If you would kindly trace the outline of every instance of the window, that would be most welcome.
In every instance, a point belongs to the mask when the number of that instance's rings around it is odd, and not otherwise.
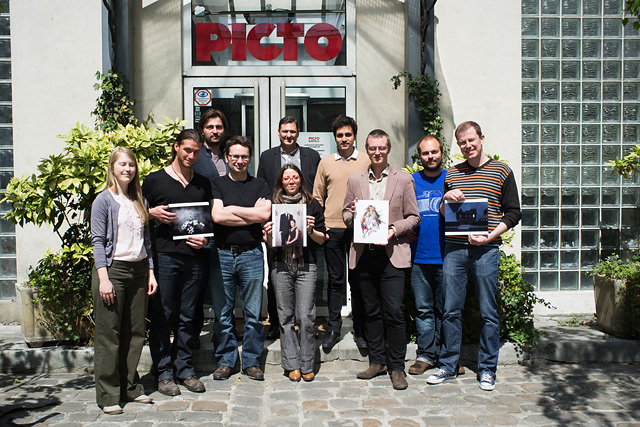
[[[592,277],[587,274],[598,261],[614,252],[628,258],[632,250],[639,248],[640,228],[640,176],[623,179],[612,172],[606,163],[627,153],[634,145],[640,143],[640,36],[630,23],[624,28],[621,23],[622,0],[522,0],[522,258],[527,280],[540,290],[566,290],[593,289]]]

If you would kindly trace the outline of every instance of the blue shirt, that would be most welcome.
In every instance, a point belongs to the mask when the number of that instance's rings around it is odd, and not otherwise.
[[[414,263],[423,264],[431,264],[440,265],[443,263],[444,245],[444,218],[440,215],[439,208],[444,192],[444,183],[447,170],[442,170],[438,177],[428,177],[421,171],[412,174],[415,184],[416,197],[421,221],[418,227],[418,240],[412,244],[412,255]]]

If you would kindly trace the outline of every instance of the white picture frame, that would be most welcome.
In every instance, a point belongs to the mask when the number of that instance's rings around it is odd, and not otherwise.
[[[389,216],[389,200],[356,200],[356,208],[353,221],[354,237],[354,243],[375,244],[382,244],[386,245],[388,242]]]
[[[307,247],[307,224],[306,222],[307,208],[306,204],[272,204],[272,219],[273,223],[272,230],[272,247],[289,247],[296,246]],[[293,228],[297,229],[297,237],[293,236]],[[289,223],[289,229],[284,228],[286,223]],[[294,220],[294,224],[290,223]]]
[[[191,236],[194,237],[213,237],[213,222],[211,216],[211,208],[209,202],[191,202],[187,203],[177,203],[168,205],[169,211],[178,215],[178,219],[170,224],[172,231],[173,240],[181,240],[186,239]]]

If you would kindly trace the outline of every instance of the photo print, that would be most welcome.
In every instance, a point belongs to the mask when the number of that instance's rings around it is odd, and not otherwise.
[[[353,222],[354,234],[354,243],[377,244],[387,244],[388,231],[389,225],[389,200],[357,200],[355,214]]]
[[[307,231],[306,222],[307,208],[306,204],[272,204],[272,211],[273,226],[272,231],[272,247],[291,247],[296,246],[307,247]]]
[[[477,234],[488,235],[488,199],[484,198],[469,198],[462,202],[455,202],[445,201],[445,235],[464,235]]]
[[[189,236],[200,237],[213,237],[213,223],[211,217],[211,210],[209,202],[194,202],[192,203],[184,203],[168,204],[170,211],[178,215],[178,219],[171,223],[172,228],[173,240],[187,239]]]

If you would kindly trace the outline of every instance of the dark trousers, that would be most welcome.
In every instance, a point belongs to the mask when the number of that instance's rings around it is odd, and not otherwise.
[[[328,276],[328,292],[329,332],[340,332],[342,325],[341,309],[345,300],[346,280],[345,281],[346,263],[346,255],[352,239],[353,231],[350,229],[343,229],[333,228],[328,231],[329,239],[324,245],[325,257],[325,262],[327,266]],[[356,286],[351,286],[351,301],[354,332],[355,336],[362,336],[364,331],[364,325],[365,315],[362,303],[362,298]]]
[[[187,343],[193,336],[193,317],[201,286],[202,274],[202,257],[171,253],[159,253],[157,257],[156,270],[158,285],[158,290],[153,299],[149,340],[150,350],[158,381],[172,380],[176,377],[182,379],[195,375],[192,360],[192,352]],[[173,344],[170,340],[170,327],[173,323],[174,329]]]
[[[202,270],[202,279],[199,286],[198,297],[196,301],[196,306],[193,317],[193,341],[199,341],[199,337],[204,324],[204,304],[208,287],[206,284],[208,284],[209,277],[210,263],[209,261],[211,256],[210,253],[211,250],[218,250],[214,246],[213,249],[208,246],[199,251],[203,259]]]
[[[111,266],[107,268],[109,279],[114,287],[116,295],[114,304],[106,305],[99,294],[99,279],[94,267],[92,279],[92,293],[94,305],[95,326],[94,349],[94,364],[97,404],[101,407],[117,405],[121,400],[131,400],[145,393],[139,381],[137,369],[145,338],[145,319],[148,279],[148,265],[146,260],[138,262],[113,261]]]
[[[270,330],[276,329],[280,327],[279,320],[279,316],[277,308],[277,300],[276,295],[275,286],[272,279],[271,274],[268,274],[267,291],[267,309],[270,326]],[[268,271],[271,271],[274,265],[273,256],[272,257],[273,250],[267,244],[267,255]]]
[[[405,270],[394,267],[390,261],[384,246],[373,246],[373,251],[367,246],[355,269],[351,271],[352,283],[356,283],[361,293],[366,316],[366,328],[370,354],[370,364],[387,364],[390,371],[404,371],[404,364],[406,353],[406,332],[403,308]],[[385,334],[389,349],[388,364],[385,352]],[[383,319],[383,313],[386,321],[386,324]]]

